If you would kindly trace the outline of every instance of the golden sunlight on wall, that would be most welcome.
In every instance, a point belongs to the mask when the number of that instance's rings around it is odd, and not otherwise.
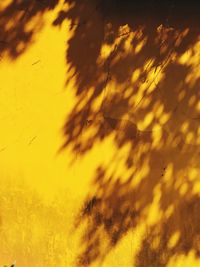
[[[95,1],[83,1],[82,5],[77,5],[76,1],[62,1],[52,0],[47,3],[15,1],[10,0],[0,4],[0,105],[0,120],[1,124],[0,141],[0,266],[9,265],[16,259],[16,267],[52,267],[56,266],[63,267],[99,266],[110,267],[124,266],[147,267],[195,267],[200,265],[200,229],[199,225],[200,213],[200,184],[199,180],[200,130],[199,122],[200,114],[200,57],[199,34],[194,36],[189,24],[181,28],[171,28],[152,22],[150,17],[147,29],[136,22],[120,20],[116,14],[107,15],[107,21],[103,19]],[[92,16],[92,21],[87,21],[88,16]]]

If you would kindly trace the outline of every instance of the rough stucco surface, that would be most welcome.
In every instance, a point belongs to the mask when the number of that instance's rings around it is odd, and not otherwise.
[[[198,21],[195,16],[182,17],[171,5],[162,19],[157,9],[151,9],[150,15],[131,5],[127,8],[117,5],[112,6],[112,1],[104,2],[85,0],[81,2],[71,0],[61,1],[11,1],[0,2],[0,120],[1,124],[0,139],[0,266],[9,265],[16,259],[16,266],[25,267],[51,267],[96,266],[113,267],[117,266],[158,267],[198,266],[200,262],[200,184],[199,180],[200,162],[200,49]]]

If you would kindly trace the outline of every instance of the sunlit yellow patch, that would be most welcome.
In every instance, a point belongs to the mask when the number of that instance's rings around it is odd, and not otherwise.
[[[143,123],[144,127],[148,127],[151,123],[153,121],[154,115],[151,111],[150,114],[149,112],[147,116],[146,114],[146,116]]]
[[[158,102],[155,103],[154,108],[154,113],[157,118],[159,118],[163,112],[164,110],[164,105],[158,101]]]
[[[180,128],[183,133],[186,133],[188,129],[189,125],[190,124],[186,121],[182,124],[181,128]]]
[[[193,186],[193,191],[192,189],[193,194],[200,194],[200,182],[195,182]]]
[[[146,98],[145,98],[143,102],[142,100],[141,107],[143,108],[147,108],[151,102],[152,100],[152,98],[150,97]]]
[[[171,217],[171,216],[173,213],[175,209],[173,204],[171,204],[167,209],[165,212],[165,217],[167,218]]]
[[[187,192],[188,188],[188,184],[186,182],[182,184],[181,185],[179,191],[180,194],[183,195]]]
[[[148,225],[152,225],[159,221],[161,218],[163,213],[161,209],[160,208],[160,199],[162,194],[160,184],[158,184],[154,190],[154,196],[152,204],[148,207],[148,212],[147,219],[146,221]]]
[[[119,26],[119,28],[118,32],[119,36],[122,36],[130,32],[130,28],[128,24],[123,25]]]
[[[104,44],[103,44],[101,48],[101,59],[105,59],[109,56],[113,49],[113,46],[112,45]]]
[[[129,99],[134,92],[134,90],[132,86],[131,86],[127,88],[126,89],[124,93],[124,97],[128,99]]]
[[[159,145],[160,142],[162,137],[162,129],[159,124],[155,124],[152,131],[152,134],[153,144],[152,144],[155,148],[158,144]]]
[[[145,179],[149,172],[150,168],[148,164],[148,162],[144,162],[140,169],[141,170],[138,170],[134,176],[132,181],[131,182],[131,183],[133,187],[137,187],[142,181],[144,179]]]
[[[194,104],[196,100],[196,95],[195,97],[194,95],[190,97],[189,101],[188,105],[189,103],[189,106],[195,105]]]
[[[180,232],[179,231],[175,231],[177,232],[173,233],[168,242],[168,248],[172,249],[178,242],[180,238]]]
[[[199,258],[196,257],[195,252],[194,250],[191,250],[187,255],[183,254],[176,255],[170,258],[169,263],[168,262],[167,267],[197,267],[200,263],[200,262]]]
[[[141,71],[140,69],[136,69],[133,73],[131,78],[131,82],[134,83],[137,81],[140,75]]]
[[[188,143],[188,144],[192,143],[192,142],[194,139],[194,134],[191,132],[189,132],[186,136],[186,143]]]
[[[132,32],[131,32],[127,34],[127,38],[126,38],[123,46],[124,50],[124,52],[125,54],[129,52],[130,51],[131,53],[133,49],[132,48],[132,41],[134,37],[134,33]]]
[[[30,32],[32,31],[36,33],[37,32],[40,30],[41,30],[42,26],[43,26],[45,14],[41,20],[41,15],[40,13],[38,14],[31,20],[27,22],[25,26],[25,30],[26,32]]]
[[[159,248],[160,242],[161,241],[159,236],[156,236],[153,240],[151,244],[151,247],[153,250],[157,250]]]
[[[194,168],[190,168],[189,175],[189,180],[194,181],[197,177],[198,179],[199,169],[195,168]]]
[[[138,54],[142,49],[145,45],[147,41],[147,38],[144,38],[141,42],[140,40],[140,44],[139,42],[135,48],[135,54]]]
[[[179,63],[184,65],[185,64],[186,64],[191,56],[191,50],[187,50],[183,55],[179,57]]]
[[[172,163],[170,163],[167,167],[165,171],[164,177],[163,179],[167,186],[170,186],[173,181],[173,170],[174,168]]]

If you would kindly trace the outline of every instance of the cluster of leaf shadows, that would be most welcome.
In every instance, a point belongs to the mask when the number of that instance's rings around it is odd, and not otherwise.
[[[13,264],[9,267],[14,267],[16,265],[14,264]],[[7,265],[4,265],[4,267],[7,267]]]
[[[155,199],[155,192],[160,191],[159,204],[161,215],[155,224],[149,225],[135,261],[137,267],[155,266],[159,267],[166,266],[173,257],[180,255],[187,255],[192,249],[196,257],[200,257],[200,199],[194,188],[194,179],[190,179],[190,168],[194,169],[193,178],[198,177],[200,158],[199,135],[199,111],[196,107],[200,98],[200,76],[196,74],[200,64],[195,46],[200,37],[198,15],[200,9],[197,3],[188,3],[177,1],[161,1],[77,0],[64,0],[69,7],[60,11],[52,23],[55,27],[61,25],[65,19],[70,20],[70,26],[74,33],[69,41],[65,59],[68,64],[67,83],[74,79],[74,87],[69,90],[75,90],[76,102],[63,127],[65,139],[62,149],[70,148],[74,155],[84,156],[97,144],[102,142],[112,135],[118,152],[114,155],[109,165],[101,165],[95,170],[93,182],[93,190],[86,200],[76,222],[76,227],[86,224],[85,232],[81,240],[81,252],[77,259],[77,266],[88,266],[96,261],[101,261],[118,245],[120,240],[148,218],[148,209]],[[16,58],[31,44],[35,32],[41,27],[43,14],[56,7],[58,0],[29,1],[13,0],[0,14],[0,54],[7,52],[12,59]],[[110,168],[117,160],[117,155],[128,143],[129,149],[123,159],[128,176],[124,179],[123,174],[119,175],[114,169],[111,173]],[[154,145],[153,125],[158,124],[164,114],[168,114],[168,119],[162,125],[160,142]],[[137,122],[143,120],[152,112],[153,116],[147,130],[138,129]],[[138,184],[133,186],[134,180],[144,168],[149,169]],[[34,22],[37,24],[26,30],[26,24],[39,15],[41,19]],[[102,46],[113,47],[107,56],[102,57]],[[170,246],[170,239],[176,232],[180,236],[174,244]],[[94,110],[94,102],[102,97],[102,102],[98,110]],[[188,61],[181,63],[181,57],[189,51]],[[109,86],[112,82],[116,89],[109,93]],[[141,87],[145,87],[140,98],[133,98],[140,94]],[[133,73],[137,70],[139,74],[133,80]],[[16,21],[9,27],[11,17]],[[153,73],[155,77],[151,80],[148,73]],[[130,114],[130,119],[123,119],[126,114]],[[155,115],[160,106],[162,106],[160,113]],[[142,43],[142,49],[135,50]],[[102,245],[104,239],[107,243]]]

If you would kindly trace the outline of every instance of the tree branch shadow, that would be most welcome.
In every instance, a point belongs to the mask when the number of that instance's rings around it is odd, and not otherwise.
[[[68,83],[73,78],[75,82],[74,90],[76,97],[76,102],[63,127],[65,141],[61,149],[70,149],[76,159],[77,154],[81,157],[85,155],[95,146],[104,142],[108,137],[112,137],[117,151],[113,156],[110,165],[101,165],[97,168],[92,185],[95,190],[90,193],[84,204],[75,224],[76,228],[86,225],[81,241],[81,252],[77,259],[77,266],[88,266],[96,261],[102,261],[117,246],[124,236],[144,221],[150,220],[152,203],[157,205],[158,213],[157,221],[147,224],[148,233],[144,237],[136,259],[136,266],[166,266],[172,258],[182,254],[187,255],[192,249],[199,258],[199,198],[198,185],[200,148],[199,144],[199,101],[200,97],[199,53],[199,29],[198,14],[199,6],[190,4],[190,8],[184,4],[180,6],[177,1],[169,1],[159,5],[157,1],[121,1],[85,0],[81,1],[67,0],[65,2],[69,6],[68,10],[61,10],[53,23],[55,27],[61,25],[64,20],[70,20],[74,33],[69,41],[66,55]],[[6,22],[16,8],[21,7],[23,1],[14,1],[4,11],[0,21],[5,42],[10,44],[0,49],[1,52],[7,52],[14,60],[29,46],[34,34],[34,27],[27,32],[24,26],[38,14],[42,14],[57,5],[58,1],[50,1],[44,5],[31,1],[25,5],[29,10],[28,15],[20,15],[15,27],[11,26],[7,32]],[[123,172],[119,175],[117,169],[113,170],[112,165],[119,161],[123,166]],[[119,160],[118,155],[128,146],[127,154]],[[188,224],[192,230],[187,232]]]

